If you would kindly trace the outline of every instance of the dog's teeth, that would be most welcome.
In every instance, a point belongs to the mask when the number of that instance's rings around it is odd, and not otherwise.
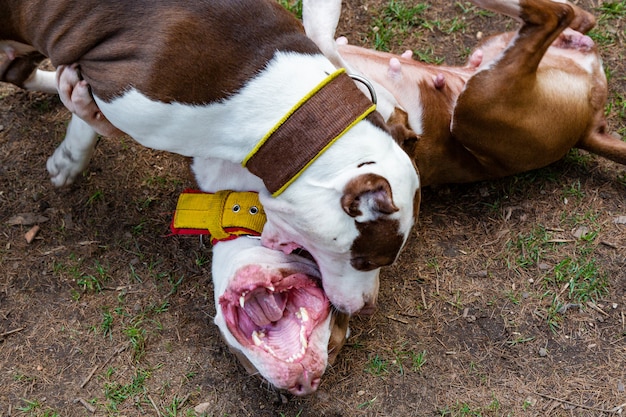
[[[305,333],[305,328],[301,326],[300,335],[301,351],[301,355],[303,355],[308,346],[308,342]]]
[[[242,309],[244,308],[245,304],[245,296],[243,295],[241,295],[239,299],[239,304]]]
[[[275,287],[272,285],[266,286],[266,288],[271,292],[275,292]]]
[[[265,336],[264,335],[263,333],[259,334],[259,332],[255,331],[252,334],[252,339],[256,347],[257,346],[261,346],[263,342],[262,342],[261,338]]]
[[[296,315],[302,322],[306,322],[310,319],[309,318],[308,312],[305,307],[301,307]]]

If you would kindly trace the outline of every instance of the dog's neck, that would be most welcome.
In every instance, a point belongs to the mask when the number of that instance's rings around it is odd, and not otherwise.
[[[254,174],[262,178],[269,191],[275,196],[279,194],[287,187],[320,155],[354,125],[362,120],[375,110],[375,105],[363,95],[343,68],[331,74],[292,108],[262,139],[242,163]]]

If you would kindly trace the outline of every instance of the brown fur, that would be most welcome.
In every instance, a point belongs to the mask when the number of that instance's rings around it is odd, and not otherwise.
[[[53,65],[78,63],[83,77],[100,98],[110,100],[132,85],[151,98],[164,102],[176,101],[187,104],[204,104],[222,99],[234,93],[274,56],[276,50],[317,53],[318,49],[305,37],[300,22],[273,0],[233,0],[178,2],[165,0],[147,1],[143,0],[125,1],[74,0],[60,1],[32,0],[0,0],[0,40],[13,40],[30,45],[51,59]]]
[[[559,160],[573,147],[584,149],[626,165],[626,143],[608,134],[603,113],[607,94],[606,79],[599,64],[592,75],[575,65],[571,57],[545,51],[555,42],[560,47],[566,46],[567,38],[557,38],[567,26],[585,33],[595,24],[595,17],[575,6],[543,0],[522,1],[522,17],[525,21],[516,37],[515,33],[502,34],[487,40],[478,49],[486,51],[483,61],[490,62],[500,54],[499,60],[488,69],[477,72],[476,66],[452,67],[430,65],[393,55],[350,46],[340,46],[340,53],[348,63],[389,90],[409,113],[397,108],[388,120],[391,131],[403,131],[419,124],[422,128],[417,140],[405,134],[399,141],[418,166],[422,185],[471,182],[502,177],[542,167]],[[402,72],[395,77],[388,75],[389,61],[393,57],[400,61]],[[418,115],[413,104],[418,94],[423,114]],[[433,80],[439,75],[445,80],[443,87]],[[502,53],[501,51],[511,42],[516,42]],[[594,48],[587,54],[597,54]]]

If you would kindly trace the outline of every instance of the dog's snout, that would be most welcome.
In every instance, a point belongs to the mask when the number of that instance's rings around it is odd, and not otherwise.
[[[321,380],[319,376],[311,375],[305,371],[300,377],[297,382],[293,386],[289,388],[289,392],[294,395],[301,396],[307,395],[311,394],[316,391],[319,386]]]

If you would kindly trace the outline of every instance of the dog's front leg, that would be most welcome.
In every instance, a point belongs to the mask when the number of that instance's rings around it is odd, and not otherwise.
[[[72,114],[72,118],[68,126],[65,139],[57,148],[51,157],[47,160],[47,168],[53,184],[58,187],[71,184],[81,172],[85,169],[89,162],[94,151],[97,140],[97,134],[90,125],[75,114]]]
[[[93,98],[86,82],[81,80],[76,65],[70,66],[58,66],[56,76],[56,88],[63,103],[73,114],[64,140],[47,162],[47,168],[51,176],[51,180],[55,186],[62,186],[71,184],[75,179],[87,166],[93,154],[97,140],[97,133],[106,136],[119,136],[123,134],[104,117]]]

